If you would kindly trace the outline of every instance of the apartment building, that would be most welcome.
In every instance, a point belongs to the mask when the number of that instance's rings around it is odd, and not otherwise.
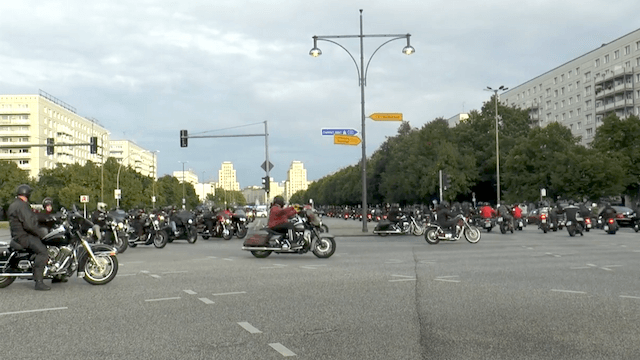
[[[287,179],[284,186],[285,200],[287,201],[297,192],[303,190],[307,190],[309,183],[307,179],[307,172],[305,168],[303,163],[299,161],[292,161],[289,169],[287,173]]]
[[[597,128],[608,114],[614,113],[621,118],[625,118],[633,114],[640,115],[640,28],[553,69],[507,91],[501,95],[503,104],[529,110],[530,118],[533,125],[544,126],[552,122],[558,122],[570,128],[574,136],[581,136],[584,146],[593,140]]]
[[[74,107],[52,96],[41,90],[38,95],[0,95],[0,160],[8,160],[16,162],[21,169],[28,171],[31,177],[38,178],[41,169],[53,169],[59,164],[63,165],[78,163],[83,166],[88,160],[99,164],[110,154],[110,133],[96,121],[79,115]],[[91,137],[97,137],[97,154],[91,154],[89,145]],[[47,154],[47,139],[52,139],[54,146],[52,155]]]
[[[221,168],[218,172],[218,178],[219,180],[217,185],[221,188],[228,191],[240,191],[240,187],[236,175],[236,169],[235,171],[231,162],[226,161],[222,163]]]
[[[137,172],[144,176],[149,176],[157,180],[157,159],[156,155],[159,151],[149,151],[128,140],[111,140],[110,145],[109,156],[114,158],[123,166],[129,166]]]

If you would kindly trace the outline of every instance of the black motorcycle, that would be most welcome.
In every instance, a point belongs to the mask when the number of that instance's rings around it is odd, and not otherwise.
[[[114,246],[120,254],[121,253],[125,252],[129,244],[129,233],[128,214],[122,210],[112,210],[107,213],[103,222],[100,226],[101,236],[101,243]]]
[[[84,218],[75,207],[69,212],[63,209],[52,230],[42,240],[48,251],[48,260],[44,272],[44,277],[61,279],[69,277],[75,272],[86,281],[93,285],[105,285],[115,278],[118,270],[117,250],[112,246],[101,244],[93,244],[88,241],[89,237],[81,234],[84,228],[91,227],[92,223]],[[16,278],[32,279],[35,254],[21,246],[14,239],[8,244],[0,241],[0,288],[6,287],[13,283]]]
[[[166,229],[171,227],[166,224],[165,215],[161,213],[142,213],[136,219],[137,224],[132,224],[132,228],[140,228],[140,233],[135,232],[130,235],[129,240],[129,247],[135,247],[140,244],[147,245],[153,244],[156,248],[164,248],[168,242],[169,237]]]
[[[565,225],[570,236],[573,237],[577,234],[584,236],[583,232],[585,228],[584,225],[584,219],[580,217],[576,217],[576,220],[566,220]]]
[[[172,242],[175,240],[187,240],[187,242],[192,244],[197,241],[198,235],[196,224],[196,219],[194,214],[189,211],[184,210],[174,214],[170,217],[170,221],[175,222],[176,232],[170,231],[168,238],[168,242]]]
[[[239,239],[243,239],[248,233],[248,229],[246,225],[247,221],[247,217],[243,214],[239,213],[234,213],[231,217],[231,227],[233,234],[239,238]]]

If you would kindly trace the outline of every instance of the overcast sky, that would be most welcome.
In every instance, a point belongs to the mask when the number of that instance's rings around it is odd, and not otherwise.
[[[111,139],[127,139],[150,151],[157,150],[159,176],[182,169],[182,161],[199,176],[215,182],[222,162],[233,161],[241,187],[260,185],[265,157],[265,137],[191,138],[187,149],[179,146],[179,129],[187,129],[189,134],[216,135],[264,134],[264,121],[268,121],[270,162],[274,164],[271,174],[275,181],[284,181],[292,160],[303,161],[309,180],[316,180],[344,167],[358,163],[362,154],[361,146],[335,145],[332,137],[321,135],[321,128],[343,128],[361,130],[359,77],[353,61],[342,48],[324,41],[317,44],[324,54],[316,59],[308,55],[315,35],[359,35],[359,9],[363,9],[364,34],[411,34],[411,44],[417,52],[409,57],[401,53],[405,40],[392,41],[380,49],[371,60],[365,93],[366,115],[378,112],[399,112],[416,129],[433,120],[479,109],[492,95],[485,87],[515,86],[639,28],[640,3],[636,0],[594,1],[555,0],[525,1],[412,0],[378,1],[325,0],[213,1],[168,0],[108,1],[0,1],[0,94],[37,94],[39,88],[75,107],[80,115],[96,119],[111,132]],[[369,157],[387,137],[396,135],[399,123],[366,121],[366,147]],[[388,39],[364,38],[365,64],[374,50]],[[359,62],[358,39],[338,40]]]

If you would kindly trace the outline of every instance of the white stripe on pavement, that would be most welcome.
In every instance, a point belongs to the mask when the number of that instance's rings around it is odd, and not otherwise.
[[[148,302],[161,301],[169,300],[173,300],[180,299],[180,297],[169,297],[171,298],[165,298],[151,299],[147,299],[144,301]]]
[[[242,291],[240,292],[236,292],[220,293],[216,293],[212,295],[214,296],[218,296],[233,295],[242,294],[246,294],[246,291]]]
[[[10,312],[0,313],[0,316],[7,315],[19,314],[28,313],[41,312],[48,311],[61,310],[65,310],[69,308],[67,307],[60,307],[56,308],[49,308],[41,309],[29,310]]]
[[[621,298],[637,299],[640,299],[640,297],[634,296],[620,295]]]
[[[279,343],[270,343],[269,346],[270,346],[281,354],[286,357],[289,356],[295,356],[297,355],[281,344]]]
[[[582,291],[563,290],[561,289],[551,289],[551,291],[558,292],[568,293],[579,294],[586,294],[586,292]]]
[[[193,295],[198,294],[194,291],[190,290],[183,290],[184,292],[190,295]]]
[[[207,298],[199,298],[199,301],[200,299],[203,303],[208,304],[212,304],[215,302]]]
[[[250,333],[254,334],[257,333],[261,333],[263,332],[259,330],[247,322],[238,322],[238,326],[239,325]]]

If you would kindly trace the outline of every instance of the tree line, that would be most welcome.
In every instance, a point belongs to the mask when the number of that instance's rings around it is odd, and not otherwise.
[[[640,191],[640,120],[636,115],[621,120],[614,114],[608,115],[597,128],[593,139],[588,146],[582,145],[580,137],[573,136],[571,130],[557,122],[553,122],[544,127],[532,126],[528,110],[498,104],[499,155],[501,196],[507,203],[534,202],[541,199],[541,189],[545,189],[548,200],[567,199],[597,201],[603,197],[624,196],[637,199]],[[400,125],[397,135],[388,138],[367,160],[367,204],[398,203],[402,205],[428,203],[439,198],[439,170],[447,174],[450,184],[442,196],[449,201],[471,201],[474,193],[477,201],[495,203],[497,195],[496,152],[496,113],[495,94],[491,101],[484,103],[481,111],[470,111],[469,118],[450,128],[446,119],[439,118],[426,124],[421,129],[413,128],[406,121]],[[305,191],[295,194],[291,201],[302,203],[312,199],[318,205],[359,205],[362,200],[362,174],[360,164],[354,164],[316,181]]]

